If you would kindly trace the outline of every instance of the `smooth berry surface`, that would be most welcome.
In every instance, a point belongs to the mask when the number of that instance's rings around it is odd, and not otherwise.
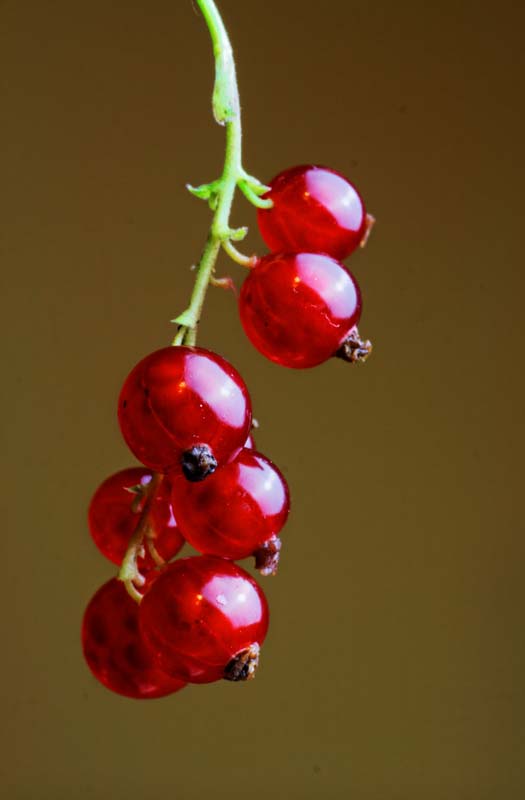
[[[102,586],[92,598],[85,611],[82,627],[82,643],[85,660],[96,679],[112,691],[131,698],[144,699],[160,697],[173,693],[184,687],[185,682],[163,673],[155,663],[149,651],[144,647],[139,633],[138,618],[139,607],[127,593],[123,584],[116,579],[112,579]]]
[[[251,555],[269,539],[280,532],[288,516],[290,504],[287,484],[281,473],[266,457],[251,449],[243,449],[234,461],[220,468],[204,482],[189,485],[182,477],[173,482],[172,499],[173,505],[177,510],[177,517],[180,528],[187,541],[200,552],[230,559],[242,559]]]
[[[144,641],[164,671],[189,682],[206,683],[223,678],[228,665],[237,654],[254,645],[262,645],[267,632],[269,617],[268,606],[263,592],[251,576],[232,562],[211,556],[197,556],[175,561],[166,568],[145,596],[140,606],[140,628]]]
[[[241,289],[239,307],[242,324],[247,335],[255,347],[270,360],[288,367],[303,368],[316,366],[334,355],[349,332],[358,323],[361,313],[361,294],[355,278],[336,260],[327,256],[311,253],[293,254],[270,254],[262,258],[250,272]]]
[[[283,171],[270,182],[270,191],[265,197],[272,198],[273,208],[258,210],[258,223],[261,234],[269,248],[275,252],[314,252],[327,254],[339,260],[344,259],[359,246],[366,232],[366,212],[362,198],[352,183],[336,171],[322,167],[310,165],[302,165]]]
[[[88,511],[88,522],[91,535],[98,549],[113,563],[120,565],[123,559],[131,537],[138,523],[144,503],[144,497],[129,490],[133,487],[142,487],[146,490],[152,478],[151,471],[143,467],[136,467],[123,470],[107,478],[99,487],[93,496]],[[164,478],[151,502],[149,513],[150,526],[155,533],[155,547],[163,559],[170,560],[185,544],[173,514],[170,495],[171,489],[167,479]],[[153,558],[147,552],[144,558],[139,558],[138,563],[139,570],[146,571],[154,566]]]
[[[243,446],[251,426],[251,404],[247,389],[241,377],[229,363],[216,354],[200,348],[181,346],[160,349],[140,361],[125,381],[119,400],[119,421],[124,439],[135,456],[149,468],[162,472],[180,468],[184,453],[202,445],[206,446],[218,464],[225,463],[235,456]]]

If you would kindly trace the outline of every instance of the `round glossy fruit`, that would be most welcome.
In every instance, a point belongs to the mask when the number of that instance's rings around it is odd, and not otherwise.
[[[139,607],[127,593],[123,584],[116,579],[112,579],[102,586],[92,598],[85,611],[82,627],[82,642],[84,657],[95,678],[112,691],[125,696],[140,699],[156,698],[170,694],[184,687],[185,682],[164,673],[157,666],[148,650],[144,646],[139,635],[138,618]]]
[[[177,513],[178,524],[186,540],[200,552],[235,560],[246,558],[255,553],[279,533],[286,521],[290,508],[288,487],[284,478],[276,467],[260,453],[250,449],[243,449],[234,461],[220,468],[204,482],[191,484],[180,477],[173,482],[172,501]]]
[[[275,252],[314,252],[327,254],[339,260],[346,258],[361,242],[365,236],[367,223],[363,200],[353,184],[337,172],[323,167],[308,165],[302,165],[283,171],[270,182],[271,191],[266,195],[273,200],[273,208],[258,210],[258,222],[261,234],[269,248]]]
[[[144,358],[132,371],[124,383],[119,400],[119,421],[124,439],[135,456],[148,467],[157,471],[182,470],[189,480],[201,480],[221,464],[226,463],[237,454],[244,444],[251,426],[251,406],[248,391],[241,377],[229,363],[216,354],[200,348],[180,346],[163,348]]]
[[[198,556],[178,560],[169,565],[146,594],[140,605],[139,622],[143,639],[163,671],[188,682],[205,683],[221,679],[242,680],[252,677],[257,665],[259,649],[265,638],[268,626],[268,606],[263,592],[250,575],[232,562],[210,556]]]
[[[239,303],[241,319],[245,332],[255,347],[270,360],[288,367],[303,368],[318,365],[334,355],[352,328],[358,323],[361,312],[361,295],[356,280],[339,262],[327,256],[310,253],[293,254],[270,254],[262,258],[250,272],[242,287]]]
[[[99,550],[112,562],[120,565],[123,559],[131,537],[138,523],[145,499],[141,491],[146,491],[152,477],[151,471],[143,467],[136,467],[123,470],[106,479],[99,487],[92,498],[88,512],[88,522],[91,535]],[[164,477],[150,505],[149,516],[150,523],[155,535],[155,548],[164,560],[169,560],[180,550],[184,543],[184,539],[179,531],[173,514],[170,497],[171,489],[167,479]],[[143,572],[153,568],[154,562],[148,552],[144,558],[139,558],[138,564],[139,570]]]

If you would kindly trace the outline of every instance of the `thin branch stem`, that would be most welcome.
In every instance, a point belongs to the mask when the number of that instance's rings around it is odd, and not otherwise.
[[[224,251],[226,252],[233,261],[242,266],[248,268],[254,267],[257,262],[257,258],[255,255],[251,256],[247,256],[239,252],[230,239],[222,243]]]
[[[154,473],[148,486],[142,510],[135,530],[130,539],[128,547],[120,568],[118,577],[124,584],[129,594],[139,602],[142,598],[135,584],[142,586],[145,581],[138,568],[137,562],[146,537],[151,538],[151,530],[149,516],[152,502],[161,484],[163,477],[160,473]]]
[[[207,290],[214,272],[216,260],[222,246],[235,261],[246,267],[254,266],[254,260],[239,253],[231,243],[232,238],[238,238],[228,224],[236,188],[240,188],[250,201],[257,205],[267,206],[271,201],[261,199],[259,195],[268,189],[259,181],[246,173],[242,165],[242,132],[239,96],[233,54],[229,38],[214,0],[196,0],[207,24],[212,42],[215,59],[215,79],[212,102],[214,115],[217,122],[226,128],[225,158],[221,177],[217,180],[194,189],[189,187],[196,196],[208,200],[214,210],[214,214],[205,247],[197,267],[197,274],[188,308],[173,321],[180,325],[172,345],[195,345],[197,337],[197,331]]]

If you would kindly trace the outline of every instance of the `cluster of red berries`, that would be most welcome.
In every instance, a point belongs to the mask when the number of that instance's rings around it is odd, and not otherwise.
[[[369,342],[361,341],[357,329],[362,307],[361,293],[354,277],[340,262],[365,243],[373,218],[367,214],[361,196],[350,182],[336,171],[309,165],[289,169],[279,174],[270,184],[270,196],[274,205],[269,209],[258,209],[258,223],[262,236],[272,252],[257,261],[243,285],[240,298],[240,314],[244,330],[255,347],[270,360],[288,367],[299,368],[313,367],[336,355],[350,361],[364,360],[372,348]]]
[[[255,556],[256,566],[263,575],[276,573],[281,544],[279,534],[286,521],[290,504],[287,483],[273,463],[253,448],[251,403],[247,389],[238,372],[220,356],[198,347],[173,346],[156,351],[139,362],[126,379],[119,398],[119,423],[126,443],[143,466],[126,469],[107,479],[96,492],[89,507],[89,528],[99,550],[113,562],[120,565],[137,530],[141,535],[136,566],[143,600],[139,604],[129,596],[123,583],[113,578],[94,595],[85,612],[82,631],[84,656],[95,677],[112,690],[134,698],[152,698],[175,692],[187,683],[205,683],[220,679],[243,680],[253,675],[268,626],[268,604],[257,582],[233,561]],[[333,171],[314,167],[297,167],[279,175],[270,186],[273,208],[258,212],[262,237],[275,252],[258,260],[245,282],[240,297],[241,318],[247,334],[257,348],[275,362],[294,367],[311,367],[338,353],[348,340],[355,359],[357,337],[353,336],[361,311],[360,291],[354,279],[339,261],[364,241],[368,220],[359,194],[347,180]],[[202,554],[169,563],[186,541]]]

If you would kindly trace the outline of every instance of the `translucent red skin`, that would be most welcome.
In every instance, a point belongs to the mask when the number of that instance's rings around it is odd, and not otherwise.
[[[122,434],[130,449],[139,460],[151,469],[162,472],[179,469],[182,454],[196,445],[208,445],[219,464],[225,463],[235,456],[243,446],[251,426],[251,404],[247,389],[241,377],[229,363],[216,354],[201,348],[180,346],[163,348],[149,355],[136,365],[124,383],[119,400],[118,415]]]
[[[273,200],[273,208],[258,210],[258,223],[261,234],[269,248],[274,252],[310,252],[325,253],[339,260],[344,259],[359,246],[366,232],[366,212],[363,200],[354,185],[338,172],[324,167],[309,165],[301,165],[283,171],[270,182],[271,191],[264,196]]]
[[[185,681],[196,683],[209,683],[223,678],[226,666],[241,651],[256,643],[262,645],[268,629],[269,613],[264,593],[250,575],[232,562],[211,556],[197,556],[177,560],[166,568],[142,600],[139,612],[139,622],[142,638],[162,670]]]
[[[174,693],[185,686],[185,682],[163,673],[155,663],[150,653],[144,646],[139,634],[138,619],[139,606],[127,593],[123,584],[114,578],[102,586],[92,598],[85,611],[82,626],[82,642],[84,657],[94,677],[110,690],[127,697],[138,699],[152,699]]]
[[[293,368],[306,368],[316,366],[334,355],[352,328],[359,322],[362,306],[361,294],[356,280],[342,264],[328,256],[311,253],[276,253],[261,258],[245,280],[240,293],[239,306],[242,325],[252,344],[265,356],[276,363]]]
[[[203,482],[191,484],[182,477],[173,481],[172,496],[173,507],[177,509],[177,518],[180,529],[188,543],[202,553],[235,560],[249,557],[269,539],[279,533],[286,521],[290,506],[288,487],[284,478],[277,468],[263,455],[251,449],[243,449],[233,461],[220,468]]]
[[[100,552],[113,563],[120,565],[123,559],[131,537],[138,523],[144,500],[139,501],[134,512],[133,507],[137,500],[137,495],[127,490],[131,487],[141,485],[147,486],[152,477],[151,471],[144,467],[136,467],[123,470],[107,478],[96,491],[90,503],[88,511],[88,522],[91,535]],[[179,530],[172,511],[170,494],[172,488],[164,477],[162,482],[151,504],[149,516],[152,527],[156,534],[155,547],[164,560],[169,560],[183,547],[184,539]],[[145,557],[137,559],[139,571],[146,572],[156,566],[150,554],[146,553]]]

